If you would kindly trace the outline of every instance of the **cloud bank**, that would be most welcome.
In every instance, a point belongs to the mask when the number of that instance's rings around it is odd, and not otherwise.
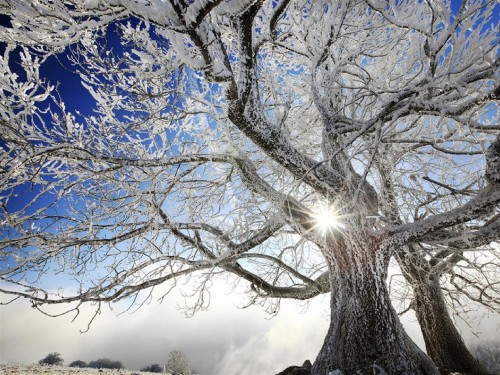
[[[55,318],[48,317],[31,308],[28,301],[17,301],[12,304],[0,307],[0,331],[1,363],[34,363],[50,352],[60,352],[67,365],[76,359],[88,361],[103,357],[121,361],[129,369],[136,370],[149,364],[165,362],[171,350],[183,350],[190,359],[193,369],[202,374],[266,374],[275,373],[292,364],[300,364],[306,359],[312,360],[320,348],[328,326],[327,312],[328,299],[322,296],[305,311],[291,301],[285,301],[278,316],[271,320],[258,305],[243,309],[235,307],[241,304],[236,296],[228,295],[223,287],[215,289],[209,310],[197,313],[193,318],[187,318],[176,307],[181,297],[179,293],[172,293],[161,305],[154,301],[134,313],[117,314],[105,308],[92,324],[89,332],[81,334],[79,330],[84,330],[92,314],[91,308],[84,309],[76,321],[72,323],[72,315]]]
[[[92,314],[91,308],[83,310],[76,322],[71,322],[72,316],[50,318],[31,308],[27,301],[18,301],[9,305],[0,307],[0,363],[34,363],[50,352],[60,352],[66,365],[75,360],[89,361],[104,357],[121,361],[129,370],[136,370],[153,363],[164,363],[172,350],[181,350],[187,354],[195,371],[204,374],[275,374],[290,365],[300,365],[306,359],[313,361],[321,346],[328,327],[328,296],[319,297],[305,310],[292,301],[284,301],[277,317],[270,319],[258,305],[243,309],[235,307],[242,304],[237,295],[227,294],[228,290],[221,286],[214,288],[212,302],[208,311],[199,312],[192,318],[187,318],[176,307],[182,297],[179,293],[173,293],[161,304],[154,301],[134,313],[117,314],[105,308],[93,323],[89,332],[81,334],[79,330],[84,330]],[[411,316],[405,316],[402,321],[411,337],[423,348],[423,341],[417,325]],[[483,321],[481,327],[495,327],[498,320],[493,319],[489,322]],[[485,329],[486,336],[490,333],[494,337],[497,332],[493,329]]]

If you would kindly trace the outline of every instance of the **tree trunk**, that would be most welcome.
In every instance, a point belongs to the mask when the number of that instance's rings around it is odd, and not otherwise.
[[[489,374],[486,370],[470,353],[449,314],[439,281],[439,274],[431,275],[432,269],[426,260],[410,247],[410,251],[396,254],[396,258],[407,281],[412,287],[414,295],[414,302],[413,306],[420,326],[428,354],[432,359],[443,375],[452,372],[480,375]]]
[[[469,374],[480,375],[489,374],[472,355],[467,348],[460,334],[456,328],[448,312],[438,277],[433,277],[417,285],[413,285],[414,293],[415,312],[423,334],[427,352],[439,369],[442,374],[447,374],[451,372],[459,372]]]
[[[374,375],[381,369],[390,375],[407,374],[419,375],[438,374],[437,369],[429,358],[413,343],[404,330],[390,301],[386,283],[387,270],[390,253],[374,240],[370,240],[366,234],[362,236],[345,236],[341,241],[332,239],[331,252],[325,255],[331,271],[331,323],[322,348],[313,366],[312,375],[327,375],[335,369],[340,369],[344,375],[359,374]]]

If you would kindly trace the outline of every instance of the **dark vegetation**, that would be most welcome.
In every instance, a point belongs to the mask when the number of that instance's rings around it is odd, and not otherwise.
[[[41,365],[62,365],[64,361],[64,359],[62,358],[60,353],[54,352],[49,354],[44,358],[37,362]]]
[[[88,364],[84,361],[80,360],[76,360],[70,363],[69,367],[83,368],[112,369],[120,369],[124,368],[121,361],[114,361],[110,359],[106,358],[102,358],[89,362]],[[44,365],[61,365],[64,361],[62,358],[60,353],[55,352],[49,354],[43,359],[38,362],[39,364]]]
[[[100,358],[100,359],[93,361],[89,362],[88,366],[89,368],[106,369],[122,369],[123,365],[121,361],[114,361],[110,359],[106,358]]]
[[[159,364],[155,363],[147,366],[141,369],[140,371],[156,373],[162,373],[163,369],[162,368]]]
[[[124,367],[121,361],[115,361],[108,358],[99,358],[99,359],[86,363],[85,361],[79,360],[72,361],[69,365],[69,367],[80,368],[111,369],[123,369]],[[189,372],[189,362],[187,356],[182,351],[171,351],[167,363],[167,364],[174,374],[181,374]],[[61,365],[64,361],[61,357],[60,353],[55,352],[49,354],[43,359],[38,362],[39,364],[46,365]],[[141,368],[141,372],[162,373],[163,369],[161,365],[157,363],[154,363]]]
[[[83,368],[87,367],[87,363],[85,361],[77,360],[72,362],[71,362],[69,366],[70,367]]]

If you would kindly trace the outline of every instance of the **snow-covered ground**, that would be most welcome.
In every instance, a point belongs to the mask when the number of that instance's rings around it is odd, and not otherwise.
[[[86,375],[130,375],[134,374],[143,375],[153,375],[149,372],[145,372],[126,370],[115,370],[103,369],[103,370],[87,368],[75,368],[63,366],[35,365],[0,365],[0,375],[28,375],[35,374],[58,375],[71,375],[75,374]]]

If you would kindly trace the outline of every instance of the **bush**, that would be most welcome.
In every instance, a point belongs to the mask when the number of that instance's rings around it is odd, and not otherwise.
[[[141,369],[140,371],[155,373],[162,373],[163,371],[162,367],[158,364],[153,364],[148,366],[147,366]]]
[[[41,365],[63,365],[61,364],[65,361],[61,358],[61,354],[56,352],[48,354],[44,359],[41,359],[38,363]]]
[[[100,358],[100,359],[93,361],[91,361],[88,365],[88,367],[93,368],[102,369],[100,368],[109,369],[120,369],[124,368],[121,361],[114,361],[107,358]]]
[[[79,360],[78,360],[71,362],[69,365],[69,367],[83,368],[87,367],[87,366],[86,362]]]

